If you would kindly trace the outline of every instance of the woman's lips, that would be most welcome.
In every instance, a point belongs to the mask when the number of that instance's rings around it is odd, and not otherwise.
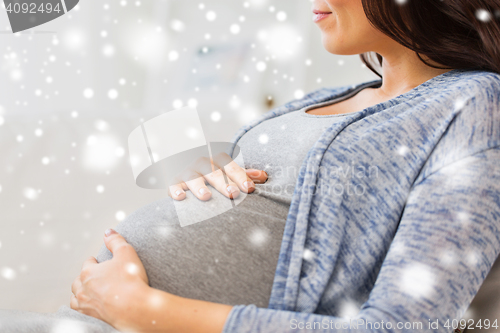
[[[314,22],[318,22],[322,20],[332,14],[330,13],[315,13],[313,16],[313,20]]]

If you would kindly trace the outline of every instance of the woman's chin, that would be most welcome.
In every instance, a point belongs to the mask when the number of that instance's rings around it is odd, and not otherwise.
[[[351,40],[349,45],[344,41],[350,39],[344,38],[339,38],[338,35],[328,35],[323,32],[322,38],[322,42],[325,50],[332,54],[339,55],[355,55],[369,51],[356,47],[357,42],[353,44]]]
[[[324,43],[324,47],[329,53],[337,55],[348,55],[359,54],[353,52],[349,49],[346,48],[339,45],[334,44],[330,42],[331,43]]]

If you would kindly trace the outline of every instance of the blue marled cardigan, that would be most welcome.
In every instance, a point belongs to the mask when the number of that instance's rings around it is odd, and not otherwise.
[[[253,305],[240,305],[233,307],[222,332],[348,332],[451,331],[451,320],[461,318],[483,281],[500,251],[500,75],[491,72],[453,70],[433,78],[400,96],[345,117],[343,121],[334,123],[311,148],[301,167],[287,220],[270,301],[269,308],[258,308]],[[358,86],[336,88],[324,88],[270,111],[237,133],[233,142],[237,142],[247,131],[262,121],[346,94]]]

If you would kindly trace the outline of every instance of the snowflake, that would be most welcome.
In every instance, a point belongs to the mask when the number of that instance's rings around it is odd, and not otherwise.
[[[116,99],[118,96],[118,91],[115,89],[110,89],[108,92],[108,97],[112,100]]]
[[[476,18],[481,21],[484,22],[488,22],[491,20],[491,16],[492,16],[490,12],[484,9],[478,9],[476,12]]]
[[[149,299],[149,303],[154,307],[160,307],[162,305],[163,301],[162,297],[157,293],[155,293],[151,295]]]
[[[359,313],[360,309],[360,305],[355,302],[355,301],[346,299],[348,300],[343,300],[339,306],[339,317],[349,319],[354,317]]]
[[[402,145],[398,148],[397,152],[398,154],[403,156],[407,154],[409,150],[408,146]]]
[[[34,200],[38,199],[39,193],[42,191],[38,191],[32,188],[29,187],[24,189],[23,193],[26,198],[30,200]]]
[[[181,32],[185,30],[185,24],[181,21],[177,19],[173,19],[175,20],[172,20],[170,26],[172,30],[179,32]]]
[[[220,112],[216,111],[215,111],[211,113],[211,119],[213,122],[217,122],[221,120],[221,116]]]
[[[1,271],[1,273],[2,277],[8,280],[13,280],[16,278],[17,274],[14,269],[13,269],[9,267],[3,267]]]
[[[109,124],[105,121],[101,119],[99,119],[95,121],[94,126],[96,129],[102,132],[107,131],[109,128]],[[95,141],[96,141],[96,138],[94,137],[91,138]]]
[[[139,268],[136,264],[132,263],[127,263],[125,267],[127,272],[130,274],[138,274],[139,272]]]
[[[457,258],[454,252],[450,250],[446,250],[441,254],[440,259],[441,263],[447,267],[451,267],[456,264],[457,260]]]
[[[261,61],[256,64],[256,69],[260,72],[262,72],[266,70],[267,66],[265,62]]]
[[[115,156],[119,157],[123,157],[125,154],[125,149],[122,147],[116,147],[115,152]]]
[[[86,88],[83,92],[84,97],[88,99],[92,98],[94,95],[94,91],[90,88]]]
[[[115,49],[113,45],[109,44],[107,44],[102,48],[102,52],[104,56],[109,58],[110,57],[114,56],[115,52]]]
[[[454,105],[455,109],[455,111],[457,111],[463,108],[465,105],[466,100],[464,99],[460,99],[456,100]]]
[[[308,249],[305,249],[303,253],[303,258],[308,261],[312,261],[315,257],[315,253],[312,251]]]
[[[179,53],[176,51],[171,51],[168,55],[169,60],[171,61],[175,61],[179,59]]]
[[[175,109],[181,108],[183,105],[183,104],[182,100],[178,99],[177,99],[175,100],[174,100],[172,104]]]
[[[471,265],[472,266],[477,266],[480,260],[481,254],[476,251],[472,251],[468,253],[465,259],[466,259],[467,264]]]
[[[122,211],[117,211],[115,215],[116,220],[121,221],[125,219],[126,215],[126,213]]]
[[[215,12],[213,11],[208,11],[206,14],[206,19],[209,21],[213,21],[215,20],[217,16]]]
[[[299,89],[300,90],[296,90],[294,93],[294,97],[297,99],[300,99],[304,97],[304,93],[303,91]]]
[[[282,22],[286,20],[287,18],[287,14],[283,11],[281,11],[277,13],[276,17],[278,21]]]
[[[256,246],[262,246],[267,240],[269,236],[267,231],[259,228],[251,232],[250,236],[249,234],[249,239],[252,244]]]
[[[47,247],[53,245],[55,238],[54,234],[50,232],[46,231],[45,231],[41,233],[38,238],[41,245]],[[43,225],[43,222],[41,222],[41,225]]]
[[[82,323],[78,321],[70,319],[60,319],[62,320],[58,320],[57,324],[53,327],[50,333],[65,333],[69,332],[74,333],[84,333],[87,331],[86,330]]]
[[[232,24],[230,27],[230,32],[233,34],[238,34],[241,30],[240,26],[237,24]]]
[[[416,298],[425,297],[429,296],[433,290],[436,282],[436,277],[429,267],[423,264],[415,263],[404,268],[402,275],[399,280],[401,290],[407,294],[411,296]]]

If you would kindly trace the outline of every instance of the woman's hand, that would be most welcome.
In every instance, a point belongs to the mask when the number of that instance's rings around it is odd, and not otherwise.
[[[102,320],[116,327],[123,325],[123,321],[128,318],[130,310],[150,288],[148,284],[148,278],[142,263],[133,247],[120,235],[111,229],[107,229],[104,239],[105,245],[113,255],[112,259],[98,264],[96,260],[92,255],[84,263],[80,274],[74,281],[71,288],[73,294],[70,301],[70,307],[82,313]]]
[[[132,246],[128,244],[124,238],[113,230],[108,228],[105,239],[105,246],[114,254],[112,259],[98,264],[95,258],[91,257],[84,262],[81,273],[74,281],[72,285],[71,308],[85,314],[107,322],[119,331],[128,332],[200,333],[220,333],[233,306],[180,297],[157,289],[149,287],[146,272],[140,260]]]
[[[218,191],[229,198],[237,198],[241,190],[245,193],[252,193],[255,189],[255,183],[264,183],[268,177],[267,172],[254,169],[243,169],[226,154],[224,153],[216,156],[213,161],[207,158],[201,158],[187,168],[183,174],[177,176],[176,184],[169,187],[169,195],[175,200],[182,200],[186,198],[185,190],[190,190],[199,200],[209,200],[212,194],[206,185],[207,181],[211,185]]]

